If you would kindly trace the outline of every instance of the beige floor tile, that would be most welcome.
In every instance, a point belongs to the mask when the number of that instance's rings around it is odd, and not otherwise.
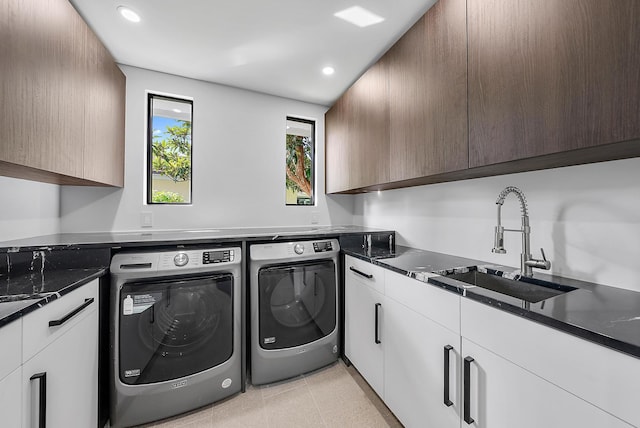
[[[206,407],[176,417],[143,426],[145,428],[323,428],[327,427],[344,428],[403,428],[399,422],[353,367],[347,367],[340,361],[332,365],[308,374],[285,381],[265,386],[247,386],[247,391]]]
[[[264,402],[261,391],[257,388],[249,385],[245,393],[231,398],[227,400],[214,405],[212,414],[210,427],[221,428],[262,428],[266,427],[266,420],[267,416],[265,411]]]
[[[307,385],[275,395],[264,400],[267,416],[268,428],[321,428],[325,427],[319,411],[310,392]]]
[[[347,372],[364,393],[367,398],[383,417],[389,427],[396,428],[402,428],[402,425],[395,416],[383,402],[353,366],[347,367],[343,365],[343,366]]]

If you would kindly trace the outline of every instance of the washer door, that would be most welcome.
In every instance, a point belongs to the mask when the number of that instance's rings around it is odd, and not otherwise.
[[[165,279],[146,282],[124,283],[119,296],[119,371],[121,382],[131,385],[150,383],[174,379],[200,372],[223,363],[231,357],[233,350],[233,275],[229,273],[169,280]]]
[[[335,263],[331,260],[318,261],[263,267],[258,272],[259,338],[260,346],[264,349],[278,349],[294,347],[315,341],[333,332],[336,325],[336,274]]]

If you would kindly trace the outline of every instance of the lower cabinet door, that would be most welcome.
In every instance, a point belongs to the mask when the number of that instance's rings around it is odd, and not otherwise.
[[[6,427],[19,428],[21,427],[21,410],[22,406],[21,401],[22,400],[21,387],[22,383],[21,368],[19,367],[0,381],[0,417],[1,419],[0,426]]]
[[[630,428],[631,426],[585,401],[522,368],[470,341],[462,338],[463,360],[463,384],[462,427],[471,426],[485,428],[565,428],[570,427],[593,428]]]
[[[83,428],[97,427],[98,422],[97,412],[98,398],[98,337],[97,310],[93,309],[79,322],[66,332],[22,365],[22,379],[23,427],[39,427],[40,414],[45,414],[46,427]]]
[[[385,403],[406,428],[435,427],[441,428],[459,427],[461,406],[459,386],[461,370],[460,361],[460,335],[455,333],[392,299],[387,299],[385,303],[385,317],[384,332],[385,344],[384,377]]]
[[[358,281],[351,281],[347,280],[345,286],[345,355],[379,396],[383,398],[383,350],[386,345],[385,338],[382,333],[383,319],[386,308],[384,300],[384,295],[374,290],[370,287]]]

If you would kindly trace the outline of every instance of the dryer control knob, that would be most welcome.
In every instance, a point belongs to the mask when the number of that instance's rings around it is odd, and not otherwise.
[[[304,250],[304,245],[302,244],[296,244],[294,247],[294,249],[295,253],[300,255],[303,254]]]
[[[177,254],[176,254],[174,258],[174,264],[179,267],[185,266],[189,261],[189,256],[185,253],[181,252]]]

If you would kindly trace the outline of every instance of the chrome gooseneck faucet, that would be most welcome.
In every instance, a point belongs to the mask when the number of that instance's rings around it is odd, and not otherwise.
[[[527,203],[524,193],[518,188],[513,186],[508,186],[500,193],[496,202],[497,206],[497,225],[495,228],[495,235],[493,252],[502,254],[506,253],[504,246],[504,233],[505,231],[522,233],[521,275],[527,277],[533,277],[533,268],[549,270],[552,264],[547,260],[543,249],[541,247],[542,256],[542,260],[532,258],[530,251],[530,230]],[[520,202],[522,215],[522,229],[505,229],[501,224],[501,209],[506,197],[510,193],[514,193]]]

